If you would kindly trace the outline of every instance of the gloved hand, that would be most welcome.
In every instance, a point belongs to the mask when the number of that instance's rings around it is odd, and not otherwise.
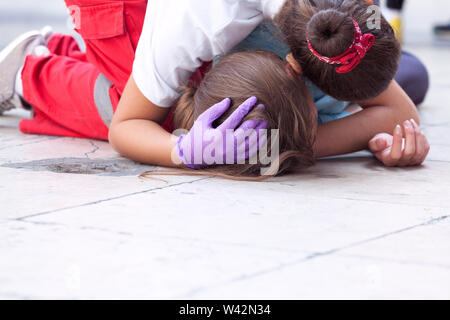
[[[242,120],[252,109],[257,101],[257,97],[251,97],[241,105],[219,126],[214,129],[212,125],[215,120],[219,118],[229,109],[231,102],[228,98],[213,106],[207,110],[198,117],[190,131],[186,134],[180,136],[176,143],[176,150],[179,157],[186,166],[193,169],[199,169],[204,166],[210,165],[227,164],[235,164],[251,157],[256,154],[260,146],[266,142],[267,136],[265,130],[259,134],[261,129],[267,129],[267,122],[258,120],[250,120],[246,121],[236,128]],[[264,108],[264,105],[258,105],[257,108]],[[245,139],[246,136],[251,138]]]

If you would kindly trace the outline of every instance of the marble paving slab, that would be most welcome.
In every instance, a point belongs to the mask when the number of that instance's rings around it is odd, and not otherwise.
[[[22,134],[18,129],[20,119],[30,117],[30,112],[15,110],[0,116],[0,299],[121,299],[301,299],[328,298],[351,299],[450,299],[450,65],[442,62],[450,56],[450,46],[435,43],[428,37],[432,21],[449,15],[450,2],[439,0],[423,9],[420,1],[408,0],[406,49],[418,55],[430,70],[431,86],[426,102],[420,108],[423,128],[433,148],[423,166],[415,168],[384,168],[367,152],[320,160],[317,165],[302,173],[255,183],[230,181],[207,177],[173,176],[150,180],[139,179],[139,173],[160,168],[142,165],[120,157],[106,142],[67,138]],[[53,5],[53,1],[32,2],[28,0],[18,0],[13,3],[0,2],[0,33],[6,36],[0,40],[0,47],[25,29],[42,25],[41,19],[25,19],[38,10],[58,28],[64,28],[66,19],[63,5]],[[410,23],[424,12],[433,12],[439,8],[439,15],[429,16],[416,24]]]

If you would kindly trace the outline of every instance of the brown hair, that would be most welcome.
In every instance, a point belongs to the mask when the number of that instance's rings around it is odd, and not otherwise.
[[[376,97],[385,90],[396,74],[401,54],[400,43],[396,40],[393,30],[387,21],[381,16],[380,29],[369,29],[367,22],[373,20],[372,13],[369,9],[369,3],[362,0],[287,0],[280,13],[276,16],[275,21],[283,33],[294,57],[301,65],[304,75],[323,91],[339,100],[348,101],[360,101]],[[332,57],[340,55],[349,48],[354,39],[355,29],[352,18],[359,24],[363,33],[372,33],[375,37],[374,45],[367,53],[360,65],[348,73],[342,74],[336,72],[336,65],[331,65],[321,61],[309,50],[307,43],[307,34],[313,48],[323,56]]]
[[[268,154],[271,148],[270,129],[279,129],[279,170],[273,175],[279,175],[309,167],[315,163],[315,158],[313,147],[315,141],[317,122],[317,117],[311,96],[303,80],[292,72],[288,75],[285,62],[275,54],[265,51],[249,51],[230,55],[226,57],[207,73],[204,79],[198,88],[185,88],[183,94],[178,103],[174,116],[174,124],[176,128],[190,129],[198,116],[210,107],[227,97],[231,98],[232,106],[214,125],[219,125],[241,104],[251,96],[257,96],[258,103],[266,105],[264,109],[253,109],[243,120],[255,119],[267,121],[268,125]],[[263,166],[258,159],[258,164],[232,165],[220,165],[201,171],[184,170],[182,174],[210,175],[242,180],[261,180],[265,177],[260,177],[260,170]],[[160,175],[165,175],[168,171],[162,171]]]

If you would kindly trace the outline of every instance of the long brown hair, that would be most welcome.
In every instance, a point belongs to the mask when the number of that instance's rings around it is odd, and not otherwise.
[[[204,79],[198,88],[185,88],[183,94],[178,103],[174,117],[175,128],[191,129],[196,118],[211,106],[221,101],[226,97],[231,98],[232,105],[226,113],[216,121],[215,125],[219,125],[241,104],[251,96],[256,96],[259,103],[264,104],[266,108],[251,111],[243,121],[251,119],[265,120],[268,124],[268,152],[270,153],[271,140],[270,129],[279,129],[279,170],[273,175],[279,175],[309,167],[315,163],[315,158],[313,147],[315,140],[317,125],[317,117],[312,98],[303,80],[293,72],[288,72],[285,62],[275,54],[265,51],[249,51],[230,55],[226,57],[207,73]],[[211,175],[242,180],[260,180],[261,168],[265,166],[258,160],[258,164],[228,165],[217,166],[201,171],[182,171],[197,175]],[[162,171],[161,175],[174,172]]]
[[[396,39],[393,30],[387,21],[381,16],[380,29],[368,29],[368,21],[373,20],[373,14],[369,9],[369,3],[362,0],[287,0],[280,13],[276,16],[275,21],[282,31],[294,57],[302,67],[304,75],[323,91],[339,100],[348,101],[360,101],[376,97],[386,89],[396,74],[401,54],[400,44]],[[359,24],[363,33],[372,33],[375,37],[374,45],[356,68],[348,73],[342,74],[336,72],[336,66],[320,61],[309,49],[307,43],[307,34],[313,48],[323,56],[333,57],[343,53],[350,46],[354,39],[355,29],[352,18]]]

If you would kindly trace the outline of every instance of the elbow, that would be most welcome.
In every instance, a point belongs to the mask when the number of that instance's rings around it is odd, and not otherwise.
[[[403,120],[409,120],[413,119],[416,123],[420,124],[420,116],[416,106],[413,101],[410,100],[410,102],[409,106],[407,110],[405,110],[406,119]]]
[[[108,139],[109,143],[111,146],[115,151],[120,153],[117,146],[117,124],[113,122],[110,126],[108,134]]]
[[[413,119],[416,123],[420,124],[420,117],[416,106],[412,100],[408,97],[405,94],[405,99],[401,102],[397,104],[397,107],[392,107],[393,110],[397,110],[395,112],[395,118],[398,123],[402,123],[404,121]]]

